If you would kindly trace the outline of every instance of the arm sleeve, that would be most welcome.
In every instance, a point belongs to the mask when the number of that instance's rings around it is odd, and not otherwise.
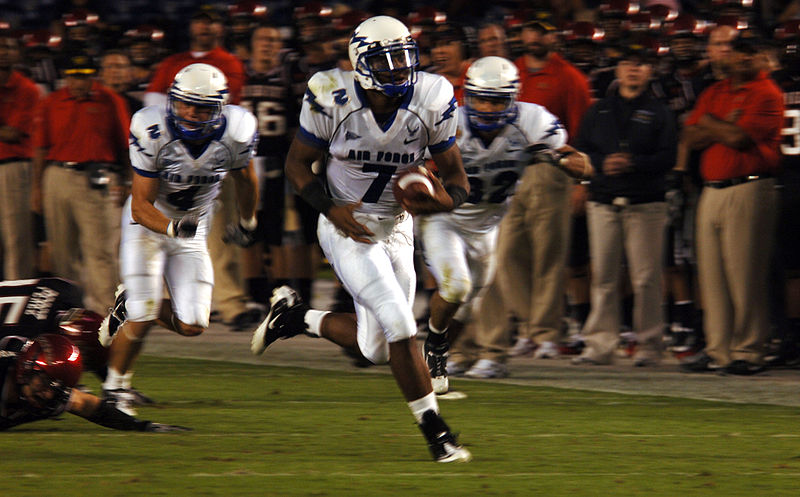
[[[581,122],[586,112],[591,105],[591,96],[588,81],[582,73],[576,71],[575,75],[572,79],[572,90],[568,95],[569,100],[567,103],[567,114],[565,126],[570,137],[576,137],[579,131]]]
[[[131,166],[136,173],[148,177],[157,177],[158,173],[155,160],[156,156],[153,143],[147,132],[146,108],[134,114],[131,122],[129,136],[129,150]]]
[[[106,400],[102,400],[98,408],[87,420],[102,426],[118,430],[129,431],[145,431],[150,423],[149,421],[140,420],[134,417],[124,413],[111,405],[107,404]]]
[[[333,123],[332,112],[330,108],[326,108],[320,101],[320,96],[315,91],[315,80],[318,75],[315,75],[310,82],[303,99],[300,115],[300,124],[298,135],[305,143],[316,148],[322,149],[326,149],[333,133]]]
[[[33,147],[48,148],[50,144],[47,114],[48,107],[45,103],[46,100],[40,100],[37,105],[34,112],[34,120],[32,142]]]
[[[434,113],[434,123],[430,132],[428,148],[432,154],[440,153],[446,150],[455,144],[455,138],[457,127],[456,111],[457,107],[457,102],[454,95],[447,104]]]
[[[34,84],[29,87],[25,87],[15,104],[22,112],[15,113],[10,120],[6,123],[25,134],[30,135],[33,130],[33,125],[34,117],[39,99],[39,90]]]

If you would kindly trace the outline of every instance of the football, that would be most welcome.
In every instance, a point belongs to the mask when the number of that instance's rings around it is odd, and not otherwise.
[[[423,167],[412,167],[400,173],[396,179],[393,188],[394,196],[400,203],[405,199],[413,199],[422,196],[433,196],[434,192],[434,188],[431,177],[431,172]]]

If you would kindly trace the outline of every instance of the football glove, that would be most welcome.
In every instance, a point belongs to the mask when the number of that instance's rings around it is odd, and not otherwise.
[[[192,431],[192,428],[185,427],[177,425],[173,425],[158,423],[148,422],[145,428],[145,432],[161,433],[178,432],[183,432]]]
[[[197,228],[199,224],[199,217],[193,214],[187,214],[180,219],[170,221],[167,231],[168,236],[175,238],[192,238],[195,236]]]
[[[228,225],[222,238],[224,243],[233,243],[241,247],[250,247],[255,244],[255,230],[249,230],[240,224],[242,223],[236,222]]]

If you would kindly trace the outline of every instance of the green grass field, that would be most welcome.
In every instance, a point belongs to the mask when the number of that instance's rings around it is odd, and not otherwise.
[[[473,463],[444,465],[431,462],[423,439],[390,376],[147,357],[138,362],[135,386],[160,401],[157,407],[140,408],[141,418],[193,427],[190,433],[158,434],[115,432],[71,416],[22,426],[0,435],[0,496],[301,496],[534,496],[796,496],[800,491],[800,441],[797,428],[800,415],[796,409],[778,406],[734,404],[496,384],[489,382],[459,382],[468,399],[439,402],[446,419],[474,454]],[[86,378],[90,388],[100,389],[94,378]]]

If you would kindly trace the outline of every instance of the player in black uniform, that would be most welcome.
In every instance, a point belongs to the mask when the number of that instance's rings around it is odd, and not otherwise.
[[[31,340],[21,336],[7,336],[0,339],[0,432],[21,424],[55,417],[66,411],[103,426],[120,430],[158,432],[188,431],[184,427],[154,423],[129,416],[97,397],[74,388],[80,377],[82,366],[80,350],[64,336],[48,333],[44,333]]]
[[[772,77],[783,91],[785,108],[785,124],[782,131],[783,139],[781,147],[783,158],[779,192],[781,197],[777,231],[776,255],[774,259],[773,298],[775,310],[778,347],[776,352],[767,358],[767,363],[772,366],[800,366],[800,257],[800,243],[796,234],[800,231],[800,19],[782,23],[775,31],[775,38],[781,45],[781,69],[773,73]]]
[[[81,350],[83,370],[92,372],[104,381],[107,371],[108,349],[111,337],[101,338],[98,333],[103,317],[92,311],[82,308],[83,291],[71,281],[59,278],[43,278],[37,279],[4,281],[0,282],[0,337],[15,336],[32,339],[46,333],[55,333],[66,337]],[[135,403],[139,405],[152,404],[154,401],[140,392],[130,389],[135,392]]]
[[[247,81],[243,89],[241,105],[251,111],[258,120],[259,141],[254,160],[260,186],[256,245],[246,251],[248,292],[254,302],[267,303],[273,287],[289,283],[289,278],[295,276],[290,269],[298,256],[294,246],[285,245],[289,240],[284,239],[284,231],[291,232],[298,229],[295,212],[307,204],[294,205],[294,196],[287,195],[288,187],[283,170],[285,158],[298,123],[300,97],[294,93],[292,70],[297,64],[297,53],[284,49],[280,32],[275,26],[262,22],[252,31],[250,59],[246,65]],[[316,226],[312,219],[311,223],[299,223],[305,228],[296,244],[304,247],[314,242]],[[269,251],[271,282],[263,273],[263,254],[265,250]],[[310,294],[310,278],[307,285]]]

